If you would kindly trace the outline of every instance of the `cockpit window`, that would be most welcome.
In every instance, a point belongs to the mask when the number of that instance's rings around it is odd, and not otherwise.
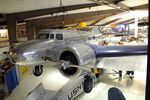
[[[56,34],[56,40],[63,40],[63,35],[61,34]]]
[[[49,39],[49,34],[38,34],[37,37],[37,39]]]
[[[50,39],[54,39],[54,34],[51,34],[50,37]]]

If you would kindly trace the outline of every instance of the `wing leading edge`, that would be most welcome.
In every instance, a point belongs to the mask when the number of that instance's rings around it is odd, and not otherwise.
[[[132,56],[136,55],[134,56],[141,55],[147,55],[147,45],[143,45],[135,46],[131,45],[133,46],[104,46],[94,45],[90,45],[90,46],[94,51],[96,55],[96,57],[112,57],[127,56]]]

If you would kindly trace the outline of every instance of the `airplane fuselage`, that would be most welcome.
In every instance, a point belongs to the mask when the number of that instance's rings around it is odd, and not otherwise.
[[[90,34],[86,32],[79,31],[61,30],[46,29],[41,31],[40,31],[37,36],[36,39],[32,40],[29,41],[18,45],[11,50],[11,52],[15,55],[11,55],[11,57],[15,60],[13,61],[18,63],[16,64],[23,65],[37,65],[42,63],[46,63],[40,58],[47,56],[45,57],[50,57],[52,61],[57,61],[59,60],[58,56],[59,57],[60,52],[62,52],[65,47],[69,45],[76,44],[87,44],[88,37]]]
[[[33,72],[35,76],[37,76],[41,75],[42,71],[42,67],[44,63],[47,63],[41,58],[45,57],[49,58],[49,61],[56,62],[60,62],[60,64],[58,67],[59,71],[65,76],[70,78],[77,77],[81,75],[82,71],[80,68],[70,67],[71,68],[66,68],[68,62],[73,65],[78,65],[83,68],[85,68],[81,66],[84,66],[89,69],[98,68],[102,68],[120,70],[135,70],[137,69],[137,65],[133,64],[133,60],[138,62],[134,62],[134,63],[141,62],[141,55],[144,55],[144,58],[146,58],[147,50],[147,45],[125,46],[103,46],[96,44],[91,44],[89,41],[89,37],[91,40],[91,38],[95,39],[96,35],[97,34],[92,34],[87,32],[81,31],[62,30],[58,29],[45,29],[40,31],[35,39],[26,42],[13,47],[10,51],[9,55],[12,60],[15,64],[22,65],[28,65],[35,66]],[[127,58],[130,56],[140,56],[140,59],[130,60],[135,58]],[[128,69],[126,66],[122,66],[126,64],[124,63],[128,63],[130,67]],[[98,66],[99,62],[101,62],[101,66]],[[113,62],[113,64],[109,65],[110,62]],[[67,62],[62,62],[62,61],[66,61]],[[139,68],[140,64],[138,64]]]
[[[123,56],[133,56],[146,55],[147,53],[147,47],[146,45],[136,46],[102,46],[95,44],[90,44],[89,42],[89,38],[95,38],[96,34],[92,34],[87,32],[81,31],[64,30],[56,29],[44,29],[39,32],[34,40],[31,40],[16,46],[12,49],[11,50],[10,56],[13,61],[14,62],[19,65],[41,65],[46,62],[41,58],[44,57],[49,57],[50,61],[59,62],[57,61],[63,60],[72,61],[72,63],[80,65],[85,65],[89,67],[92,67],[96,65],[100,60],[102,63],[102,59],[107,58],[115,60],[111,62],[114,62],[118,59],[114,59],[114,57],[118,57],[119,59],[123,59],[120,61],[125,61]],[[116,61],[115,65],[119,66],[117,62]],[[71,59],[70,56],[74,56]],[[106,59],[108,60],[106,62],[110,60]]]

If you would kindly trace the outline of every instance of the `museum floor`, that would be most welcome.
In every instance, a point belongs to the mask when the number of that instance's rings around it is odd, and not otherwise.
[[[146,77],[146,66],[148,65],[144,64],[139,70],[135,72],[135,76],[133,80],[130,79],[125,77],[120,81],[119,82],[118,75],[107,74],[108,71],[107,70],[105,75],[104,73],[100,78],[100,83],[97,84],[94,88],[91,93],[87,94],[83,93],[76,98],[76,100],[107,100],[108,98],[108,92],[109,88],[114,87],[116,87],[120,89],[123,93],[127,100],[145,100],[145,95]],[[42,76],[38,77],[33,76],[32,71],[32,67],[28,67],[28,71],[24,74],[22,76],[20,83],[13,91],[5,100],[26,100],[27,94],[33,90],[36,86],[42,82],[44,86],[45,89],[52,90],[58,90],[66,84],[69,80],[60,74],[56,66],[47,64],[44,68],[44,74],[43,72]],[[9,48],[2,48],[4,49],[0,49],[0,53]]]
[[[87,94],[84,93],[75,99],[78,100],[107,100],[108,96],[108,92],[109,88],[114,87],[114,86],[119,88],[123,93],[127,100],[144,100],[145,98],[145,93],[146,75],[146,65],[143,65],[143,68],[140,69],[140,71],[135,72],[135,76],[134,80],[129,79],[127,78],[123,78],[122,81],[119,81],[117,77],[119,76],[115,75],[117,76],[105,74],[101,76],[100,83],[95,86],[91,93]],[[22,77],[22,79],[20,83],[10,96],[5,99],[6,100],[25,100],[26,97],[28,93],[32,91],[38,84],[42,82],[44,86],[45,89],[52,90],[58,90],[66,84],[69,80],[61,75],[57,69],[56,66],[48,65],[47,64],[45,68],[44,66],[44,72],[42,76],[38,77],[33,76],[32,73],[32,68],[30,67],[28,71]]]

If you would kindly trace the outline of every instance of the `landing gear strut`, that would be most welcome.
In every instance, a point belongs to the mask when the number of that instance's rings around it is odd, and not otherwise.
[[[43,65],[36,65],[33,70],[33,74],[36,76],[40,76],[43,72]]]
[[[118,75],[119,73],[119,78],[122,78],[122,70],[119,70]]]

